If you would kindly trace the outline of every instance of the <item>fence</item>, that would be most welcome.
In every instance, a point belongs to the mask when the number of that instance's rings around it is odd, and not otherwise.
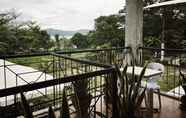
[[[75,59],[71,57],[55,53],[49,54],[41,54],[22,56],[9,56],[3,57],[1,68],[1,74],[3,78],[3,86],[1,86],[0,93],[1,106],[0,107],[0,116],[7,117],[17,116],[21,115],[22,111],[20,103],[20,98],[19,93],[24,92],[30,104],[31,108],[35,115],[46,115],[47,107],[52,106],[56,109],[60,109],[61,105],[62,90],[65,88],[67,89],[67,93],[70,109],[71,115],[76,114],[79,112],[75,104],[75,100],[79,99],[80,107],[87,111],[87,117],[96,117],[96,112],[99,111],[107,116],[111,115],[112,107],[112,103],[109,103],[109,98],[113,96],[112,93],[112,87],[109,82],[115,79],[110,78],[116,78],[114,72],[114,67],[103,64],[101,64],[91,61]],[[18,65],[11,62],[16,62],[22,65]],[[27,66],[33,67],[31,68]]]
[[[182,82],[181,81],[180,71],[186,71],[186,50],[178,49],[169,49],[151,48],[142,47],[138,50],[141,50],[143,54],[141,55],[143,55],[142,65],[146,62],[156,62],[161,63],[165,66],[165,70],[163,75],[163,79],[159,80],[158,83],[160,85],[161,91],[162,94],[167,95],[174,98],[178,98],[185,94],[181,86]]]
[[[117,91],[115,83],[116,77],[114,69],[112,65],[116,63],[120,66],[124,66],[127,61],[126,54],[130,52],[129,48],[113,48],[109,49],[83,50],[74,51],[62,52],[48,52],[40,54],[23,55],[15,56],[5,56],[1,57],[0,64],[0,74],[1,78],[0,83],[2,84],[0,87],[0,116],[8,117],[21,115],[20,98],[19,92],[24,92],[29,102],[31,107],[34,112],[35,116],[43,114],[46,115],[47,107],[52,106],[58,111],[61,107],[61,103],[62,91],[64,87],[67,89],[67,92],[70,109],[70,114],[76,114],[79,112],[76,105],[74,105],[75,99],[76,98],[83,95],[85,98],[81,98],[81,105],[80,106],[85,108],[85,112],[88,108],[87,113],[88,117],[96,117],[96,111],[103,113],[108,117],[114,115],[114,109],[116,104],[110,102],[116,96]],[[176,99],[183,95],[184,93],[181,87],[180,75],[179,71],[185,71],[186,69],[185,62],[186,64],[186,50],[167,49],[149,48],[142,47],[137,51],[141,51],[143,56],[141,62],[141,67],[146,62],[150,62],[150,61],[162,63],[166,67],[165,71],[163,75],[163,79],[158,82],[160,86],[162,94]],[[82,101],[85,99],[86,99],[83,103]]]

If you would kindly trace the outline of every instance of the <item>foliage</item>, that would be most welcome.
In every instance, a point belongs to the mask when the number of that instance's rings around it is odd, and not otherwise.
[[[165,47],[168,48],[180,48],[182,49],[186,47],[186,27],[185,29],[186,22],[185,18],[186,10],[184,6],[179,6],[175,7],[169,6],[171,7],[167,7],[161,8],[144,10],[144,38],[147,37],[154,37],[154,39],[160,39],[165,42]],[[144,6],[155,3],[160,0],[144,0]],[[165,0],[163,1],[167,1],[169,0]]]
[[[0,48],[0,52],[2,52],[2,54],[11,54],[35,51],[49,50],[53,45],[52,40],[51,42],[50,37],[45,30],[41,30],[41,28],[34,22],[21,23],[16,21],[18,16],[15,12],[8,12],[6,13],[0,14],[0,41],[3,47]]]
[[[61,45],[63,50],[67,51],[73,48],[73,44],[72,44],[71,40],[64,38],[62,38],[61,41]]]
[[[123,25],[124,20],[123,18],[123,22],[121,19],[124,17],[121,17],[118,13],[117,15],[103,16],[101,16],[96,19],[95,20],[95,37],[94,42],[93,44],[97,45],[101,45],[108,44],[114,47],[116,47],[123,46],[124,44],[124,29],[122,23]]]
[[[70,118],[69,108],[67,99],[66,92],[65,88],[63,89],[62,102],[62,106],[60,111],[61,111],[60,117],[63,118]],[[21,91],[20,96],[21,94],[21,100],[22,106],[24,113],[23,115],[27,118],[34,118],[31,110],[31,107],[30,107],[28,102],[25,97],[23,93]],[[48,110],[48,118],[56,118],[55,113],[51,106],[50,106]]]
[[[48,118],[56,118],[55,114],[51,106],[50,105],[48,112]]]
[[[168,45],[165,47],[170,48],[184,48],[186,47],[185,43],[186,39],[186,27],[185,29],[186,24],[185,15],[182,14],[186,14],[186,10],[185,7],[170,7],[172,8],[168,8],[163,11],[163,16],[165,20],[165,43]]]
[[[60,117],[63,118],[70,118],[69,108],[67,99],[65,87],[63,90],[62,103],[62,105]]]
[[[88,90],[87,89],[88,85],[88,81],[86,80],[81,80],[73,82],[74,92],[75,92],[75,96],[72,97],[72,101],[75,108],[76,108],[78,117],[83,118],[87,118],[88,116],[88,109],[91,102],[91,98],[92,99],[90,94],[88,94]]]
[[[143,77],[145,72],[146,66],[143,69],[139,77],[135,77],[134,72],[134,65],[133,68],[133,72],[131,76],[129,77],[127,74],[127,66],[125,66],[122,72],[121,72],[119,67],[117,65],[115,66],[118,77],[121,85],[120,86],[119,91],[120,89],[117,100],[118,104],[119,117],[122,118],[133,118],[137,117],[140,106],[145,95],[145,92],[146,88],[141,88],[141,81]]]
[[[161,43],[160,39],[159,39],[155,37],[149,36],[150,37],[145,37],[144,40],[143,44],[144,42],[144,47],[157,47],[158,48],[159,47],[160,49]]]
[[[56,49],[59,50],[61,49],[61,46],[59,36],[57,33],[55,36],[56,46],[57,44]]]
[[[71,38],[71,42],[78,48],[90,48],[105,47],[109,48],[110,47],[119,47],[124,46],[124,35],[125,37],[124,26],[125,16],[120,13],[116,14],[107,16],[101,16],[95,19],[95,29],[91,31],[86,35],[83,35],[79,33],[77,33]]]
[[[76,33],[71,39],[71,42],[78,48],[87,48],[89,44],[88,43],[87,36],[80,33]]]
[[[96,111],[93,112],[99,116],[99,117],[103,118],[107,118],[107,116],[100,112]]]

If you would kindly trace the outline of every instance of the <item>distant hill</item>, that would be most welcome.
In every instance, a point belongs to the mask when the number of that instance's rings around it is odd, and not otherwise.
[[[76,31],[68,31],[55,29],[49,28],[50,29],[46,29],[46,30],[50,36],[55,36],[57,33],[59,36],[63,36],[69,38],[67,37],[72,37],[74,34],[78,32],[84,34],[84,35],[88,33],[90,30],[85,29],[81,29]]]

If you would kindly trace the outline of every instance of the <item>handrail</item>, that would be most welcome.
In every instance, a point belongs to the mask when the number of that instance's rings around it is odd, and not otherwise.
[[[48,80],[44,81],[31,84],[26,85],[22,85],[15,87],[8,88],[4,89],[0,89],[0,97],[5,97],[10,95],[14,95],[19,93],[22,92],[26,92],[34,90],[48,87],[61,84],[64,83],[66,83],[74,81],[81,80],[96,76],[106,74],[115,72],[115,70],[112,66],[111,68],[109,68],[102,70],[90,72],[85,73],[76,75],[69,76],[55,79],[51,80]]]
[[[80,50],[72,51],[62,52],[58,51],[55,53],[62,54],[66,54],[77,53],[90,52],[94,52],[105,51],[109,51],[123,49],[130,49],[130,47],[118,47],[116,48],[110,48],[96,49],[90,49]]]
[[[122,49],[131,49],[128,47],[119,47],[117,48],[110,48],[96,49],[86,49],[82,50],[68,51],[56,51],[42,52],[29,54],[17,55],[2,55],[1,54],[0,59],[15,58],[27,57],[46,56],[52,54],[50,53],[65,54],[73,54],[77,53],[92,52],[107,51],[117,50]]]
[[[68,59],[69,60],[78,62],[82,64],[87,64],[100,67],[107,68],[111,67],[111,65],[104,64],[92,61],[87,60],[77,59],[67,56],[55,53],[51,53],[51,55],[58,57],[62,57],[64,59]]]
[[[152,47],[139,47],[139,49],[150,50],[155,50],[162,51],[166,51],[179,52],[186,53],[186,49],[177,49],[165,48],[166,49]]]

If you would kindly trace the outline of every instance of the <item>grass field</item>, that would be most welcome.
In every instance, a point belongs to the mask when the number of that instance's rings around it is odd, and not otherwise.
[[[171,91],[169,90],[176,88],[179,84],[180,86],[180,80],[179,71],[178,67],[170,66],[165,66],[165,71],[162,79],[158,81],[158,83],[160,86],[162,91],[166,92]]]
[[[170,66],[165,66],[165,71],[163,77],[164,78],[158,81],[159,86],[160,84],[161,90],[166,92],[178,86],[179,85],[180,85],[179,73],[178,69],[179,71],[178,67]],[[18,58],[7,60],[17,64],[28,66],[32,67],[36,69],[41,70],[44,68],[46,68],[49,64],[49,62],[52,62],[53,58],[52,56],[41,56],[37,57],[33,57],[19,58]],[[75,54],[71,55],[72,57],[80,59],[86,59],[87,55],[91,57],[92,55],[87,54],[89,53],[83,53],[81,54]],[[52,71],[52,66],[48,69]],[[70,73],[70,68],[69,71],[68,73]]]

